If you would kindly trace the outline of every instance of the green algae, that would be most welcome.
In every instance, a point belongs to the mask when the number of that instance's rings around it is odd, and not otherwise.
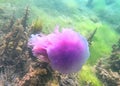
[[[78,77],[80,85],[80,86],[84,86],[88,85],[93,86],[102,86],[102,84],[99,80],[94,73],[94,68],[88,65],[84,65],[86,66],[83,66],[82,70],[80,71],[78,75],[80,75]]]
[[[87,81],[92,83],[92,86],[101,86],[101,82],[97,79],[92,66],[95,65],[98,60],[102,57],[106,57],[110,55],[112,49],[111,46],[118,40],[119,36],[119,35],[114,29],[110,23],[103,22],[103,20],[107,20],[107,18],[110,22],[112,21],[117,22],[120,20],[116,20],[118,17],[117,13],[114,17],[105,17],[97,18],[100,17],[96,15],[104,15],[106,10],[108,10],[108,8],[105,3],[104,0],[98,1],[99,0],[94,0],[93,5],[94,5],[92,11],[96,11],[91,13],[91,11],[90,10],[83,7],[84,4],[85,6],[85,2],[83,3],[79,6],[79,4],[72,0],[70,0],[70,3],[66,2],[62,0],[62,2],[65,4],[61,6],[67,7],[69,8],[62,8],[68,10],[59,11],[57,11],[62,9],[61,7],[57,10],[55,10],[55,6],[50,6],[49,2],[47,5],[49,6],[47,9],[47,6],[43,8],[44,7],[39,7],[35,6],[35,3],[31,0],[32,3],[28,2],[30,3],[26,4],[27,1],[28,0],[24,1],[25,0],[18,1],[16,0],[12,1],[6,0],[11,3],[14,2],[14,4],[15,4],[22,7],[23,8],[26,6],[24,5],[29,5],[30,7],[30,15],[31,19],[29,20],[30,22],[34,20],[39,17],[40,20],[42,20],[42,32],[46,34],[47,34],[53,31],[55,26],[58,25],[61,27],[70,27],[75,28],[75,30],[83,35],[87,38],[92,31],[97,28],[97,31],[94,37],[93,38],[92,45],[90,46],[90,50],[91,54],[89,59],[88,59],[87,63],[80,72],[79,75],[80,84],[84,86],[84,82]],[[118,4],[117,6],[119,7],[120,3],[116,3]],[[2,0],[0,2],[4,2],[6,1]],[[51,8],[54,8],[54,9],[51,10]],[[38,24],[35,26],[38,27]],[[120,1],[116,1],[118,2]],[[108,12],[110,11],[106,11]],[[44,3],[43,4],[44,6]],[[103,18],[105,19],[102,19]]]
[[[91,55],[88,61],[88,63],[93,64],[94,65],[97,61],[98,60],[102,57],[105,56],[109,56],[111,52],[112,48],[111,46],[116,42],[119,37],[119,35],[111,28],[107,25],[105,24],[102,25],[104,26],[100,26],[102,27],[98,29],[96,35],[95,33],[95,37],[93,39],[93,43],[90,47]]]

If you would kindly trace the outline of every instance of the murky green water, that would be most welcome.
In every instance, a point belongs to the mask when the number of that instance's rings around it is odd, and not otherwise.
[[[20,18],[22,17],[25,12],[24,8],[28,7],[29,11],[29,17],[26,24],[30,25],[34,24],[37,30],[42,28],[42,30],[40,30],[43,34],[47,34],[53,32],[54,28],[58,25],[62,28],[74,28],[74,30],[80,33],[88,39],[94,32],[96,28],[97,29],[95,33],[91,39],[90,52],[90,56],[88,60],[78,75],[80,84],[82,84],[79,86],[85,86],[85,81],[88,81],[87,84],[92,84],[89,86],[104,86],[102,85],[109,86],[96,77],[95,73],[94,69],[95,70],[93,66],[97,64],[98,61],[102,58],[106,58],[112,56],[113,52],[113,45],[117,44],[118,39],[119,41],[120,33],[120,0],[0,0],[0,32],[2,28],[3,30],[3,24],[7,22],[11,19],[13,15],[15,19]],[[118,45],[116,45],[118,49],[115,50],[120,53],[120,49]],[[120,59],[120,54],[118,53],[114,55],[117,55]],[[110,86],[116,86],[114,85],[116,84],[112,85]],[[120,62],[120,60],[117,61]]]

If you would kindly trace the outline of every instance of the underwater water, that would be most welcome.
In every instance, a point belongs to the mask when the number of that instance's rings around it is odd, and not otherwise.
[[[120,23],[120,0],[0,0],[0,86],[119,86],[120,84]]]

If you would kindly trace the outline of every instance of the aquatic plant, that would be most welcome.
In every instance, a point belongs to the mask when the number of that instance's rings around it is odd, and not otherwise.
[[[60,78],[59,84],[60,82],[59,86],[80,86],[78,82],[78,79],[76,78],[77,76],[77,74],[71,74],[67,75],[61,75]]]
[[[30,38],[28,43],[28,47],[32,48],[33,55],[42,60],[46,62],[50,63],[50,66],[51,65],[53,69],[57,70],[62,73],[71,73],[76,72],[80,70],[82,66],[88,58],[89,56],[89,49],[87,41],[84,37],[79,34],[71,29],[62,29],[62,32],[59,32],[58,30],[59,28],[57,27],[54,33],[52,33],[46,36],[41,36],[40,34],[32,35],[31,34],[31,38]]]
[[[119,72],[120,66],[120,38],[117,43],[112,46],[112,52],[110,56],[109,57],[100,59],[98,63],[97,62],[95,69],[96,67],[96,73],[98,77],[103,83],[105,86],[119,86],[120,84],[120,70]]]
[[[88,38],[88,42],[90,46],[92,44],[92,40],[97,30],[97,27],[90,35]]]
[[[6,23],[2,25],[3,29],[1,29],[0,36],[1,34],[0,41],[0,71],[2,71],[1,67],[2,65],[2,68],[6,68],[7,67],[11,69],[10,71],[12,71],[12,75],[17,75],[17,77],[15,77],[15,83],[13,78],[13,81],[12,78],[14,76],[9,75],[10,81],[5,79],[1,78],[2,77],[0,74],[0,83],[2,83],[6,85],[16,84],[13,86],[26,86],[30,85],[37,86],[35,85],[44,86],[49,86],[54,83],[55,80],[56,84],[63,84],[61,83],[64,82],[68,82],[63,80],[65,79],[61,79],[62,81],[62,82],[59,79],[58,82],[56,78],[60,78],[58,77],[62,74],[59,74],[54,71],[45,63],[40,62],[37,58],[36,60],[35,57],[29,53],[28,48],[25,47],[27,47],[26,44],[28,40],[28,37],[31,32],[31,28],[32,27],[28,26],[27,21],[28,17],[26,15],[30,14],[26,12],[30,11],[27,8],[26,11],[23,17],[18,19],[15,19],[15,17],[12,17],[9,23]],[[59,75],[54,77],[54,74]],[[23,24],[24,21],[27,24]],[[8,83],[6,82],[10,82],[10,84]],[[70,77],[66,78],[69,79],[69,78]],[[72,80],[71,77],[70,80]],[[71,83],[74,84],[74,83],[75,82]],[[8,74],[10,74],[9,72]],[[65,84],[67,83],[63,83]],[[24,18],[26,19],[23,19]],[[35,59],[32,59],[33,58]],[[5,81],[2,81],[3,80]]]
[[[17,74],[14,73],[13,68],[7,67],[2,70],[4,71],[0,71],[0,86],[9,86],[7,85],[14,86],[18,86],[16,84],[17,78]],[[1,68],[1,67],[0,66],[0,68]]]
[[[96,76],[94,69],[94,67],[92,67],[89,65],[84,65],[81,71],[79,72],[77,77],[79,81],[80,86],[103,86],[101,82]],[[87,75],[87,76],[86,77],[86,75]]]
[[[15,21],[15,19],[13,15],[12,18],[11,17],[10,22],[2,26],[4,27],[1,28],[4,28],[0,31],[6,33],[3,37],[2,35],[3,39],[3,40],[0,46],[1,47],[0,50],[4,52],[1,53],[1,55],[7,55],[9,57],[14,57],[16,55],[20,55],[24,50],[25,47],[26,49],[27,37],[28,33],[29,33],[27,29],[26,30],[27,26],[26,24],[27,22],[28,10],[28,6],[25,11],[24,17]],[[7,29],[4,29],[5,28]]]
[[[42,20],[38,19],[36,19],[32,24],[32,33],[37,33],[41,32],[42,28],[43,28],[43,24]]]
[[[98,29],[97,30],[97,31],[93,39],[92,40],[92,45],[90,46],[91,56],[89,60],[88,61],[89,64],[94,65],[98,60],[99,59],[103,56],[111,55],[110,54],[111,50],[112,50],[111,46],[117,41],[116,38],[118,38],[118,34],[113,30],[112,29],[111,27],[106,24],[102,24],[102,26]],[[107,33],[107,40],[105,37]],[[97,49],[98,48],[100,49]]]
[[[37,61],[30,61],[29,67],[30,65],[30,67],[28,71],[22,78],[23,79],[19,79],[17,82],[17,85],[20,86],[30,86],[28,85],[35,86],[39,85],[42,86],[40,85],[45,86],[49,86],[46,84],[50,81],[48,80],[52,80],[53,75],[52,77],[52,72],[50,71],[46,68],[43,67],[48,65],[47,64],[43,64],[39,62],[38,64]],[[40,66],[41,65],[43,66]]]
[[[23,18],[15,20],[15,19],[12,15],[12,18],[11,18],[9,23],[7,23],[3,24],[1,31],[0,44],[0,73],[3,73],[1,74],[0,75],[0,83],[1,81],[4,85],[1,85],[3,86],[5,85],[6,86],[10,85],[12,86],[16,86],[17,85],[11,85],[14,84],[16,83],[15,80],[18,76],[18,78],[23,76],[27,70],[28,66],[27,69],[25,66],[29,56],[28,53],[26,46],[28,35],[29,34],[26,24],[24,28],[23,22],[27,22],[27,18],[28,14],[27,15],[26,12],[27,10],[28,12],[28,8],[27,8],[24,15],[25,16],[26,15],[26,19],[25,17],[23,17]],[[15,76],[15,77],[12,76],[16,75]],[[6,68],[6,72],[5,70]]]

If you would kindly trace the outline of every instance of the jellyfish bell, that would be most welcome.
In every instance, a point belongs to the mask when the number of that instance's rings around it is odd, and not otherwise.
[[[42,55],[46,57],[42,57],[43,61],[49,62],[52,68],[55,70],[59,71],[61,73],[66,73],[66,74],[78,72],[81,68],[88,58],[90,54],[89,51],[88,43],[86,39],[83,36],[71,29],[62,29],[61,33],[60,31],[59,33],[59,29],[57,26],[57,30],[54,32],[45,36],[39,37],[41,36],[35,35],[37,36],[32,36],[29,41],[28,44],[29,47],[32,47],[33,55],[35,55],[37,57],[41,59],[39,56]],[[49,60],[49,61],[46,60],[50,59]]]

